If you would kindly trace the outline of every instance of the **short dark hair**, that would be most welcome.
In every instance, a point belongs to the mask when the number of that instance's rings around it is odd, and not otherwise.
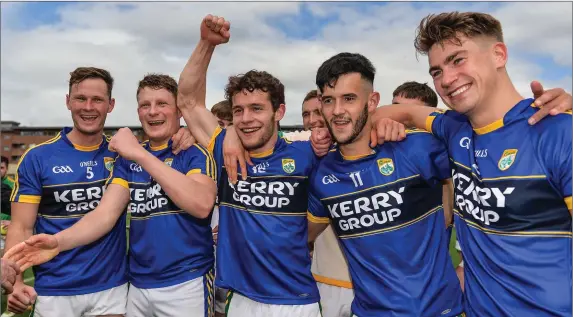
[[[1,161],[0,163],[5,163],[7,167],[9,165],[9,161],[7,157],[3,156],[1,156]]]
[[[211,113],[217,117],[217,118],[229,121],[232,121],[232,115],[231,106],[228,100],[224,100],[217,103],[211,107]]]
[[[351,73],[359,73],[363,79],[373,84],[376,70],[371,61],[361,54],[343,52],[345,53],[340,53],[330,58],[319,67],[316,77],[316,84],[321,93],[323,92],[326,85],[332,88],[340,76]]]
[[[285,104],[285,99],[284,86],[279,79],[264,71],[251,70],[246,73],[235,76],[231,76],[225,89],[225,97],[232,107],[232,99],[234,95],[244,90],[251,92],[255,90],[260,90],[268,93],[274,112],[279,108],[281,104]]]
[[[504,42],[501,23],[491,15],[485,13],[469,12],[460,12],[456,11],[454,12],[435,14],[431,14],[422,19],[418,27],[414,44],[417,52],[424,55],[428,53],[431,48],[434,44],[441,44],[448,40],[461,46],[460,35],[470,38],[480,36],[487,36],[495,39],[500,42]]]
[[[157,90],[161,89],[165,89],[171,93],[177,101],[178,86],[177,81],[169,75],[161,74],[148,74],[138,83],[138,88],[136,93],[136,97],[138,97],[140,91],[147,87]]]
[[[87,79],[102,79],[106,83],[108,91],[108,97],[111,99],[112,92],[114,80],[109,71],[103,69],[92,67],[77,67],[74,71],[70,73],[69,86],[69,94],[71,94],[71,90],[72,86],[78,84]]]
[[[402,84],[395,89],[393,93],[393,97],[400,96],[406,98],[412,99],[416,99],[420,100],[426,104],[431,107],[437,107],[438,103],[438,98],[436,93],[425,83],[420,83],[413,81],[409,81]]]
[[[316,98],[318,98],[318,92],[315,88],[314,90],[309,91],[306,95],[303,101],[303,103],[309,100]]]

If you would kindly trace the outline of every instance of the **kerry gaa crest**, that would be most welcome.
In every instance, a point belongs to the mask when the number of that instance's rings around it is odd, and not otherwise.
[[[294,159],[282,159],[282,166],[284,171],[289,174],[294,172],[295,170],[295,163]]]
[[[504,171],[510,168],[510,167],[514,162],[516,158],[516,155],[518,151],[517,149],[506,149],[503,153],[498,163],[498,168],[503,171]]]
[[[382,159],[378,159],[377,161],[379,172],[383,175],[387,176],[391,175],[394,171],[394,164],[391,158],[383,158]]]
[[[109,157],[104,157],[104,165],[107,170],[111,172],[113,168],[114,160],[113,158]]]

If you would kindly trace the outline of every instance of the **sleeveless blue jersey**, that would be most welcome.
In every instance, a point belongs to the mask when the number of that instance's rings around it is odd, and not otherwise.
[[[521,316],[541,317],[546,316],[571,316],[572,307],[571,218],[571,147],[572,122],[570,113],[547,117],[532,127],[526,120],[538,110],[531,106],[533,99],[526,99],[517,104],[500,120],[480,129],[473,130],[467,118],[451,111],[434,113],[427,118],[427,129],[447,145],[450,158],[453,163],[452,172],[456,196],[455,205],[455,225],[465,264],[465,291],[467,315],[480,317]]]
[[[105,183],[110,173],[116,154],[108,150],[108,140],[103,136],[101,145],[89,148],[73,145],[67,137],[72,128],[64,128],[56,137],[28,150],[22,157],[17,169],[17,173],[11,199],[14,202],[39,204],[35,230],[36,234],[55,234],[70,227],[98,205],[103,194]],[[67,296],[94,293],[121,285],[127,282],[126,269],[126,220],[124,215],[118,221],[110,232],[98,240],[90,244],[62,252],[49,262],[34,267],[36,292],[41,296]]]
[[[239,293],[255,301],[270,304],[299,305],[319,302],[318,288],[311,272],[311,260],[307,243],[308,237],[307,213],[308,193],[308,178],[316,159],[309,142],[290,142],[280,137],[272,151],[252,158],[254,166],[250,166],[247,181],[238,181],[236,185],[230,184],[223,162],[222,145],[226,131],[217,127],[209,146],[213,154],[220,176],[218,186],[219,218],[219,230],[217,250],[216,285]]]
[[[136,163],[120,157],[115,163],[110,182],[124,186],[130,190],[130,202],[127,209],[131,216],[129,247],[129,268],[130,284],[143,289],[166,287],[182,283],[206,274],[211,270],[214,264],[213,240],[210,226],[211,215],[204,219],[195,218],[174,204],[155,180]],[[204,174],[216,180],[216,172],[212,157],[206,149],[197,144],[181,152],[177,155],[173,154],[170,140],[169,144],[155,148],[146,143],[144,147],[156,157],[174,169],[187,175],[195,173]]]
[[[322,218],[329,217],[334,230],[339,239],[348,262],[355,293],[352,310],[355,315],[362,317],[395,316],[446,316],[456,316],[462,312],[462,294],[447,248],[448,234],[445,227],[442,205],[442,180],[449,178],[449,164],[445,147],[427,132],[417,130],[410,133],[404,141],[384,144],[375,148],[373,154],[354,160],[344,159],[338,150],[331,151],[320,163],[311,179],[311,198],[309,202],[310,221],[321,222]]]

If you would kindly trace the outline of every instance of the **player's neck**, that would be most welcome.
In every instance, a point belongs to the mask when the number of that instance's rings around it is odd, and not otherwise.
[[[275,130],[275,131],[267,143],[260,147],[251,151],[249,151],[249,155],[252,157],[261,157],[269,155],[273,151],[275,146],[278,141],[278,130]]]
[[[339,147],[341,154],[346,158],[354,158],[361,157],[372,154],[372,148],[370,148],[370,129],[367,129],[365,125],[365,127],[358,137],[352,143],[341,145]],[[366,123],[368,127],[371,125],[370,121]]]
[[[103,131],[93,134],[85,134],[79,131],[74,127],[67,135],[68,140],[73,144],[83,147],[91,147],[99,145],[102,141]]]
[[[482,104],[477,106],[475,110],[468,114],[469,121],[474,129],[478,129],[486,126],[504,118],[504,116],[519,102],[524,99],[515,88],[508,76],[504,74],[495,86],[495,90],[488,94],[488,97],[483,100]]]

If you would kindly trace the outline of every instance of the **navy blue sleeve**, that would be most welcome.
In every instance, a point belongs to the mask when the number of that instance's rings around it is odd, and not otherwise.
[[[426,122],[426,131],[430,132],[438,139],[445,144],[446,148],[447,148],[456,132],[465,124],[467,124],[467,121],[462,115],[450,110],[445,111],[440,109],[436,109],[436,111],[432,113],[427,117]]]
[[[448,153],[445,145],[439,140],[437,138],[426,132],[415,132],[408,136],[408,142],[406,151],[410,152],[408,155],[411,163],[413,163],[423,179],[430,184],[434,185],[452,177],[450,170],[450,165]]]
[[[221,181],[221,177],[224,177],[222,173],[224,163],[223,146],[223,142],[226,134],[226,130],[219,127],[217,127],[212,136],[209,144],[207,148],[212,155],[216,169],[216,178]]]
[[[572,181],[572,137],[573,131],[571,114],[561,114],[556,117],[545,118],[533,127],[539,129],[538,151],[548,175],[549,180],[553,186],[558,190],[564,199],[569,209],[571,209]]]

